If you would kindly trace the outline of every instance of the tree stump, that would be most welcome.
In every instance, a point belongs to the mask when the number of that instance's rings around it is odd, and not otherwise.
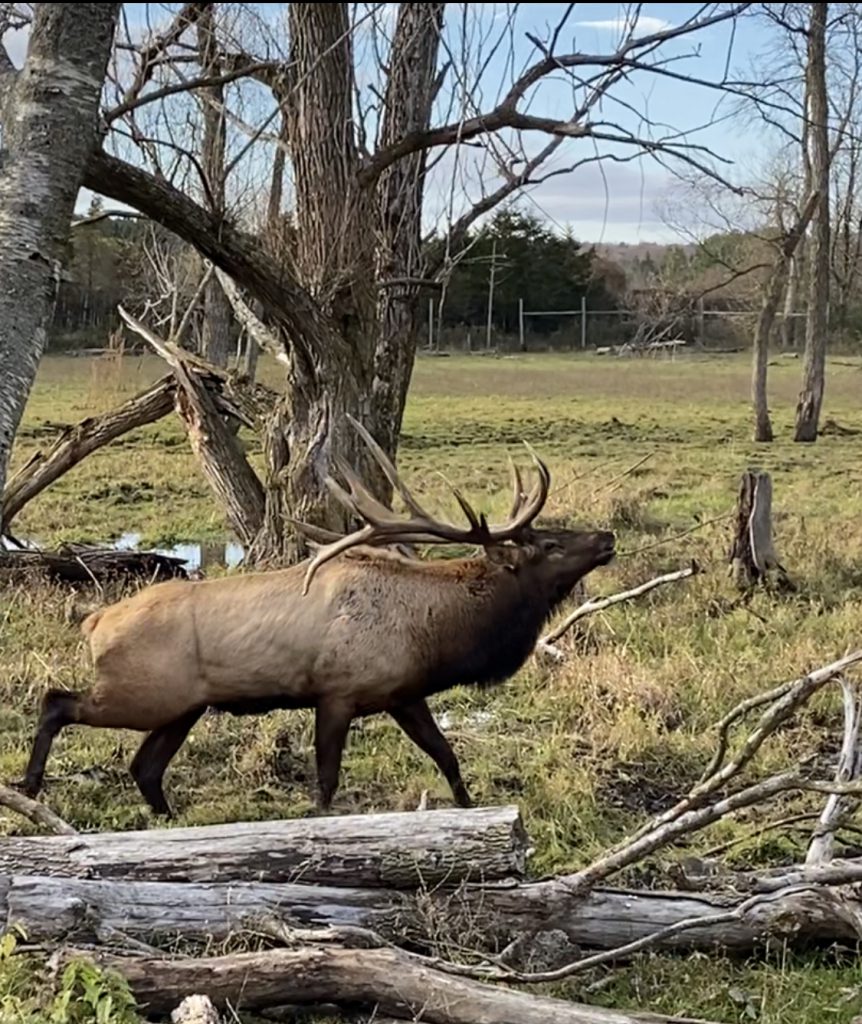
[[[730,555],[731,573],[737,587],[747,593],[759,584],[775,587],[780,590],[795,590],[795,587],[778,558],[774,547],[772,525],[772,482],[768,473],[748,469],[742,476],[737,504],[735,534]]]

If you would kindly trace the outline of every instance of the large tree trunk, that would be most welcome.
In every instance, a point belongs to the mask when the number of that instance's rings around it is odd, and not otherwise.
[[[224,85],[217,84],[200,90],[203,109],[203,138],[201,163],[204,173],[207,204],[218,219],[225,217],[225,168],[226,126]],[[202,353],[207,360],[218,367],[227,367],[233,348],[231,337],[232,309],[217,277],[212,275],[204,291],[203,302]],[[197,19],[199,57],[202,75],[208,78],[217,77],[221,72],[216,31],[215,5],[206,5]]]
[[[412,154],[385,170],[376,187],[381,232],[377,260],[379,333],[374,356],[374,375],[372,387],[373,417],[369,425],[382,447],[392,456],[396,451],[416,352],[418,307],[420,290],[417,282],[424,277],[425,263],[422,250],[421,234],[427,154],[422,151]],[[445,3],[401,3],[399,9],[388,74],[384,113],[379,142],[384,147],[411,133],[428,129],[436,87],[437,62]],[[385,497],[389,491],[382,485]]]
[[[795,440],[799,442],[816,442],[824,389],[825,361],[828,325],[830,258],[830,184],[829,110],[826,76],[826,32],[829,4],[812,2],[808,35],[808,61],[806,71],[806,115],[809,121],[812,185],[819,195],[813,219],[814,229],[808,250],[810,263],[809,286],[802,390],[797,404]]]
[[[98,107],[120,3],[82,3],[78,4],[37,4],[35,10],[25,66],[4,106],[2,169],[0,176],[0,424],[0,494],[3,490],[12,444],[43,353],[55,305],[60,270],[64,262],[66,240],[86,163],[96,143]]]

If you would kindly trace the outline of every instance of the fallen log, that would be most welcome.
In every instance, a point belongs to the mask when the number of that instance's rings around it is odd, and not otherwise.
[[[457,884],[467,879],[478,881],[523,877],[526,870],[527,838],[517,806],[323,817],[68,836],[7,837],[0,840],[0,874],[185,882],[224,882],[254,879],[264,882],[295,882],[395,888]]]
[[[75,584],[104,584],[117,578],[138,579],[153,582],[175,578],[187,578],[184,559],[178,557],[149,551],[118,550],[77,544],[66,544],[52,551],[29,548],[14,550],[0,549],[0,581],[16,582],[36,574],[43,575],[53,582]]]
[[[288,1004],[336,1003],[346,1007],[367,1006],[398,1018],[420,1019],[427,1024],[698,1024],[685,1018],[601,1008],[555,999],[532,996],[522,992],[457,977],[433,969],[421,960],[399,950],[311,946],[297,948],[196,959],[159,959],[147,957],[121,957],[100,952],[82,954],[104,968],[124,974],[141,1008],[151,1014],[168,1013],[190,992],[205,992],[216,1007],[252,1011]],[[57,959],[62,965],[77,954],[73,949]]]
[[[118,934],[156,944],[166,938],[205,942],[257,931],[263,921],[278,921],[291,928],[358,927],[410,948],[427,951],[439,940],[441,927],[458,936],[471,922],[482,921],[481,935],[470,940],[495,953],[526,934],[557,933],[566,945],[596,949],[615,949],[684,922],[704,921],[656,941],[655,948],[670,950],[722,949],[741,952],[760,948],[766,940],[779,938],[793,944],[855,941],[862,904],[854,891],[841,886],[811,885],[785,886],[745,909],[736,920],[725,918],[748,898],[744,891],[732,895],[600,888],[573,900],[565,878],[515,885],[464,885],[453,891],[411,892],[388,889],[240,882],[210,884],[18,876],[0,876],[0,928],[20,925],[34,942],[66,938],[79,942],[106,942]]]

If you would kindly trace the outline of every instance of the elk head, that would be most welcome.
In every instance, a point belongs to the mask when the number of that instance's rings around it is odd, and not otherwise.
[[[481,545],[489,561],[530,581],[552,607],[565,598],[578,581],[594,569],[611,562],[615,554],[615,538],[613,532],[537,528],[532,525],[548,498],[551,472],[525,441],[538,475],[532,489],[526,493],[519,469],[510,461],[514,499],[506,523],[490,526],[484,514],[478,514],[456,488],[452,490],[467,520],[467,527],[446,523],[429,515],[404,484],[391,461],[365,428],[349,415],[348,422],[356,429],[409,512],[409,519],[400,519],[372,495],[349,465],[339,459],[336,466],[348,487],[348,491],[330,476],[325,482],[336,499],[365,525],[344,537],[300,523],[294,524],[320,545],[306,572],[303,590],[305,594],[316,572],[326,562],[351,548],[451,543]]]

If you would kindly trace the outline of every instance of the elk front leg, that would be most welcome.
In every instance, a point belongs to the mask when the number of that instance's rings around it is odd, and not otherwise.
[[[316,706],[315,719],[315,742],[318,794],[318,806],[320,810],[328,810],[338,786],[343,752],[353,715],[352,710],[342,704],[331,702],[322,702]]]
[[[474,806],[462,778],[457,758],[450,744],[437,725],[426,702],[422,699],[390,709],[389,713],[410,739],[424,752],[433,759],[449,784],[456,804],[461,807],[468,808]]]

